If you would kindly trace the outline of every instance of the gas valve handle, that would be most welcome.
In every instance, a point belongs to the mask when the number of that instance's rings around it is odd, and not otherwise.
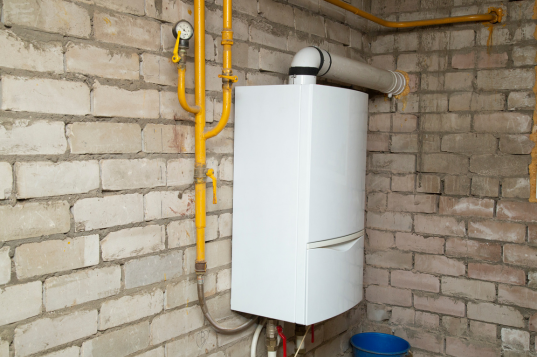
[[[283,346],[283,356],[286,357],[287,357],[286,342],[286,338],[284,334],[283,333],[283,329],[282,327],[278,325],[277,327],[277,331],[279,335],[282,340]]]
[[[217,204],[217,180],[215,176],[214,175],[214,171],[213,169],[209,169],[205,175],[212,179],[213,189],[213,204]]]

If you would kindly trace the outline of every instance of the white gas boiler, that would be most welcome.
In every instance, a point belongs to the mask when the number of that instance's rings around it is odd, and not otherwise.
[[[362,301],[363,287],[363,249],[368,98],[367,94],[353,90],[313,84],[236,87],[235,117],[232,267],[231,309],[238,311],[304,325],[310,325],[331,318],[348,310]]]

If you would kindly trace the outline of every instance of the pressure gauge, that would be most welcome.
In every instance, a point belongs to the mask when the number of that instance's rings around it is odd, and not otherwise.
[[[180,32],[180,40],[184,40],[188,41],[193,36],[194,32],[193,26],[187,21],[185,20],[181,20],[175,24],[172,31],[175,38],[177,38],[178,33]]]

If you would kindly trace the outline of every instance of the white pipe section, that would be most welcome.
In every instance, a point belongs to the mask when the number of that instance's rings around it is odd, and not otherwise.
[[[277,351],[268,351],[268,357],[277,357]]]
[[[256,352],[258,340],[264,325],[263,323],[262,323],[258,325],[254,333],[251,348],[251,357],[256,357]]]
[[[370,65],[333,54],[316,47],[307,47],[297,52],[294,57],[289,72],[289,84],[313,84],[317,76],[376,90],[390,95],[397,95],[403,92],[407,84],[405,76],[402,73],[388,70],[379,69]]]

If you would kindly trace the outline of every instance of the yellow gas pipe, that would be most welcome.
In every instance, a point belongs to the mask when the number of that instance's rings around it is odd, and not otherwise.
[[[185,89],[185,65],[186,49],[181,49],[182,56],[179,56],[179,45],[180,33],[178,33],[174,54],[172,61],[178,63],[178,99],[182,107],[187,111],[195,114],[195,216],[197,254],[195,263],[198,285],[198,296],[200,305],[205,317],[211,324],[217,332],[225,334],[239,333],[252,325],[256,319],[250,320],[236,328],[225,328],[218,325],[212,318],[207,308],[204,297],[204,282],[203,277],[207,268],[205,257],[206,198],[206,176],[210,177],[213,182],[213,204],[217,204],[216,193],[216,179],[214,175],[214,170],[206,168],[206,140],[217,135],[223,130],[227,123],[230,116],[232,83],[237,82],[237,77],[232,75],[231,61],[232,57],[231,47],[233,43],[232,18],[232,0],[223,0],[223,27],[222,36],[223,56],[223,66],[221,78],[223,83],[223,106],[221,118],[217,125],[206,133],[205,131],[205,5],[204,0],[194,0],[195,34],[195,107],[189,106],[186,100]]]

